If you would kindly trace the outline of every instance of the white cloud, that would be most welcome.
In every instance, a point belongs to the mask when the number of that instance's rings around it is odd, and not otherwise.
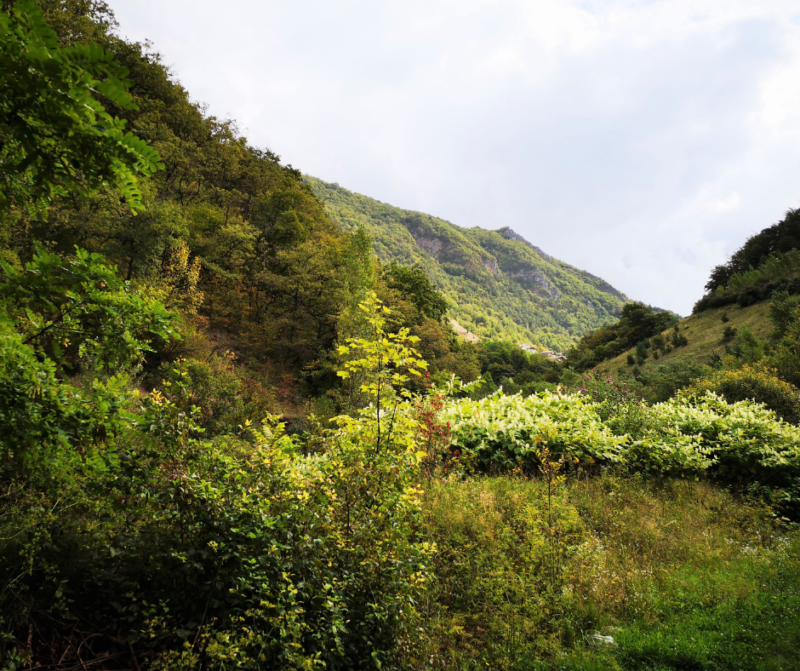
[[[800,90],[800,22],[795,0],[583,0],[413,0],[376,2],[372,0],[230,1],[222,6],[209,0],[111,0],[125,34],[135,39],[150,38],[195,98],[208,102],[213,113],[237,118],[255,144],[266,144],[302,170],[399,206],[430,212],[462,225],[510,226],[556,256],[605,278],[630,296],[686,313],[701,294],[709,270],[754,232],[778,220],[786,209],[800,204]]]

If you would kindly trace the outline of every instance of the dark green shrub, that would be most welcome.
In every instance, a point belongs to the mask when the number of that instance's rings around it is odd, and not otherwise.
[[[673,347],[677,347],[684,346],[688,344],[688,340],[684,334],[680,332],[679,326],[676,324],[674,327],[672,336],[671,337],[671,343]]]
[[[726,351],[738,359],[743,363],[749,364],[753,364],[762,360],[765,354],[765,343],[753,333],[751,329],[745,324],[740,328],[732,345],[726,346]]]
[[[699,381],[690,388],[691,392],[701,393],[712,391],[721,396],[730,403],[746,400],[751,400],[763,404],[777,414],[782,420],[795,424],[800,423],[800,389],[778,378],[775,371],[758,366],[746,365],[738,370],[721,370]]]
[[[656,369],[648,372],[642,382],[645,386],[645,395],[648,401],[655,402],[662,402],[670,398],[678,391],[690,385],[699,378],[707,371],[706,367],[695,363],[685,358],[678,358],[667,363],[658,365]]]

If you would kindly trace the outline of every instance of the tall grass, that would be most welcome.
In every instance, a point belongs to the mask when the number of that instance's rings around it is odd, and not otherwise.
[[[606,477],[557,479],[549,496],[547,480],[506,477],[431,482],[425,497],[425,531],[438,547],[435,579],[421,607],[428,623],[420,652],[403,661],[413,669],[792,669],[800,667],[796,643],[800,642],[800,535],[777,526],[762,506],[739,501],[715,486],[699,481]],[[613,636],[614,644],[599,642],[597,634]]]

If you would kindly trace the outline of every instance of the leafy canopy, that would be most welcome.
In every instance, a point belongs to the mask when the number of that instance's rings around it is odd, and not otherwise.
[[[76,370],[81,361],[89,361],[95,367],[112,371],[140,363],[144,351],[151,350],[150,341],[153,337],[175,338],[176,317],[165,308],[162,303],[146,293],[135,290],[129,282],[123,282],[114,266],[106,264],[100,255],[77,249],[74,257],[66,259],[41,249],[22,270],[0,262],[5,278],[0,287],[0,301],[24,344],[31,347],[39,357],[51,360],[60,369]]]
[[[136,107],[128,93],[128,72],[97,44],[60,47],[56,34],[47,24],[33,0],[14,0],[0,12],[0,110],[0,207],[19,205],[29,207],[75,192],[90,192],[108,184],[118,188],[132,210],[142,209],[142,196],[136,181],[163,167],[158,153],[139,138],[125,131],[126,121],[112,116],[100,101],[101,97],[124,110]]]

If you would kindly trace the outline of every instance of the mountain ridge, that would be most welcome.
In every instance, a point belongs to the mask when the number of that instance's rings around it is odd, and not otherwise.
[[[345,230],[352,231],[361,226],[371,235],[376,256],[384,263],[394,261],[407,265],[418,264],[449,301],[451,316],[468,330],[482,338],[535,342],[554,349],[565,349],[582,335],[617,318],[627,297],[604,280],[551,256],[507,226],[497,229],[465,228],[425,213],[402,209],[310,176],[304,176],[332,219]]]

